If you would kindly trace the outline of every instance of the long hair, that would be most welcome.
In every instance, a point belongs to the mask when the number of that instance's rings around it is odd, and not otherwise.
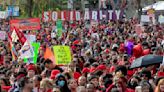
[[[50,80],[46,78],[42,80],[40,84],[40,87],[44,89],[44,90],[48,89],[52,89],[53,88],[53,84],[51,80],[50,82]]]
[[[155,92],[161,92],[160,89],[160,85],[164,83],[164,78],[163,78],[159,80],[157,87],[156,86]]]
[[[63,81],[65,81],[65,83],[63,87],[60,87],[60,91],[63,92],[71,92],[68,87],[67,82],[67,81],[64,75],[60,74],[59,73],[56,77],[56,82],[55,83],[58,87],[58,82],[60,78],[63,78]]]

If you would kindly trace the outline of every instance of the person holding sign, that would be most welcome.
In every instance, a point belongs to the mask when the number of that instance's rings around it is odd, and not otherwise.
[[[61,72],[63,72],[62,68],[61,68],[58,66],[53,64],[53,63],[50,59],[46,59],[44,62],[44,65],[46,69],[47,73],[47,77],[50,77],[51,73],[52,70],[56,70],[56,69],[60,71]]]

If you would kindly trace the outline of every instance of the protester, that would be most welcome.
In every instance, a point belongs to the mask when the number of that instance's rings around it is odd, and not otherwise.
[[[161,78],[158,82],[157,86],[155,90],[155,92],[160,92],[164,91],[164,78]]]
[[[40,46],[38,50],[38,55],[36,63],[27,62],[23,59],[19,58],[21,54],[20,55],[20,50],[23,46],[19,39],[10,46],[11,41],[5,40],[0,40],[0,84],[1,88],[0,92],[142,92],[164,92],[163,88],[164,66],[163,64],[155,64],[132,69],[130,67],[135,60],[140,57],[150,54],[162,56],[164,55],[164,30],[163,32],[164,27],[158,24],[152,26],[148,25],[142,25],[143,30],[135,30],[138,24],[137,19],[133,19],[125,21],[123,20],[118,20],[102,21],[96,22],[96,26],[88,23],[93,21],[85,21],[81,20],[77,23],[76,21],[63,23],[63,30],[61,36],[58,36],[57,30],[57,25],[53,22],[42,22],[40,30],[23,32],[25,35],[32,34],[36,35],[36,42],[40,43]],[[65,45],[70,47],[71,55],[71,63],[64,65],[57,65],[55,60],[54,53],[46,55],[46,49],[49,48],[53,53],[53,46],[58,45],[62,46]],[[8,30],[9,33],[8,38],[12,34],[12,30]],[[155,86],[155,80],[161,77],[158,82]],[[0,26],[4,27],[4,24],[0,24]]]
[[[141,90],[144,92],[153,92],[151,85],[146,81],[141,81],[141,83],[139,85],[141,86]]]
[[[71,92],[76,92],[76,88],[78,87],[76,80],[72,79],[71,78],[68,82],[68,86]]]
[[[53,86],[53,84],[51,80],[46,78],[47,79],[43,79],[40,84],[40,89],[44,92],[52,92]]]
[[[129,81],[128,83],[128,87],[134,90],[135,90],[135,88],[140,84],[138,83],[142,80],[137,76],[133,76]]]
[[[63,92],[71,92],[71,91],[68,87],[67,82],[64,75],[60,74],[59,73],[56,77],[56,81],[55,84],[60,87],[60,91]]]
[[[87,81],[85,76],[80,76],[82,77],[79,77],[78,81],[78,85],[81,86],[85,86]]]
[[[76,88],[76,92],[86,92],[86,90],[85,86],[79,86]]]
[[[41,91],[40,86],[40,82],[42,81],[42,77],[39,75],[35,75],[33,78],[33,88],[34,86],[33,91],[36,92],[40,92]]]
[[[4,78],[0,78],[1,91],[3,92],[7,92],[11,87],[9,82],[8,79]]]
[[[52,92],[61,92],[59,87],[55,86],[55,88],[54,86]]]

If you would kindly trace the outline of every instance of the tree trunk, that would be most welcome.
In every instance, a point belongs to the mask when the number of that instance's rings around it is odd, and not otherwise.
[[[32,17],[32,13],[33,5],[33,0],[28,0],[28,9],[29,7],[28,12],[28,16],[31,17]]]
[[[138,8],[138,17],[139,21],[140,21],[142,13],[141,0],[137,0]]]

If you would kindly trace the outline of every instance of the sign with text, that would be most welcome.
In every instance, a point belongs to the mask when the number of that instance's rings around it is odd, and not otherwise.
[[[164,16],[162,15],[161,14],[158,18],[158,22],[160,23],[164,23]]]
[[[7,9],[9,16],[19,16],[19,6],[8,6]]]
[[[32,35],[28,34],[30,35],[25,35],[25,36],[29,42],[36,42],[36,35]]]
[[[60,37],[62,34],[62,20],[57,20],[56,24],[57,26],[57,37]]]
[[[79,11],[47,11],[43,12],[43,18],[42,18],[44,22],[53,21],[57,21],[59,19],[64,20],[62,21],[67,20],[71,20],[69,21],[76,20],[76,21],[83,20],[102,20],[104,18],[108,20],[117,20],[121,18],[123,14],[123,11],[117,10],[113,11],[115,10],[95,10],[91,11],[87,10],[83,12],[83,13]]]
[[[71,54],[70,47],[68,46],[54,46],[53,49],[55,57],[56,64],[59,65],[67,65],[71,62],[72,58],[71,60]]]
[[[16,19],[10,20],[10,30],[13,30],[14,28],[14,27],[20,30],[39,30],[40,28],[40,19],[38,18],[32,18],[28,19]]]
[[[141,22],[150,22],[150,17],[147,15],[141,15]]]
[[[8,13],[5,11],[0,11],[0,19],[6,19],[8,17]]]
[[[19,58],[23,59],[26,58],[30,58],[34,56],[34,51],[31,45],[28,41],[26,41],[22,48],[19,50],[19,56],[20,54]]]
[[[33,48],[34,52],[34,56],[33,60],[34,62],[32,63],[36,64],[37,62],[38,52],[39,54],[40,43],[37,43],[35,42],[31,44]]]
[[[6,32],[4,31],[0,31],[0,40],[5,40],[6,38]]]

